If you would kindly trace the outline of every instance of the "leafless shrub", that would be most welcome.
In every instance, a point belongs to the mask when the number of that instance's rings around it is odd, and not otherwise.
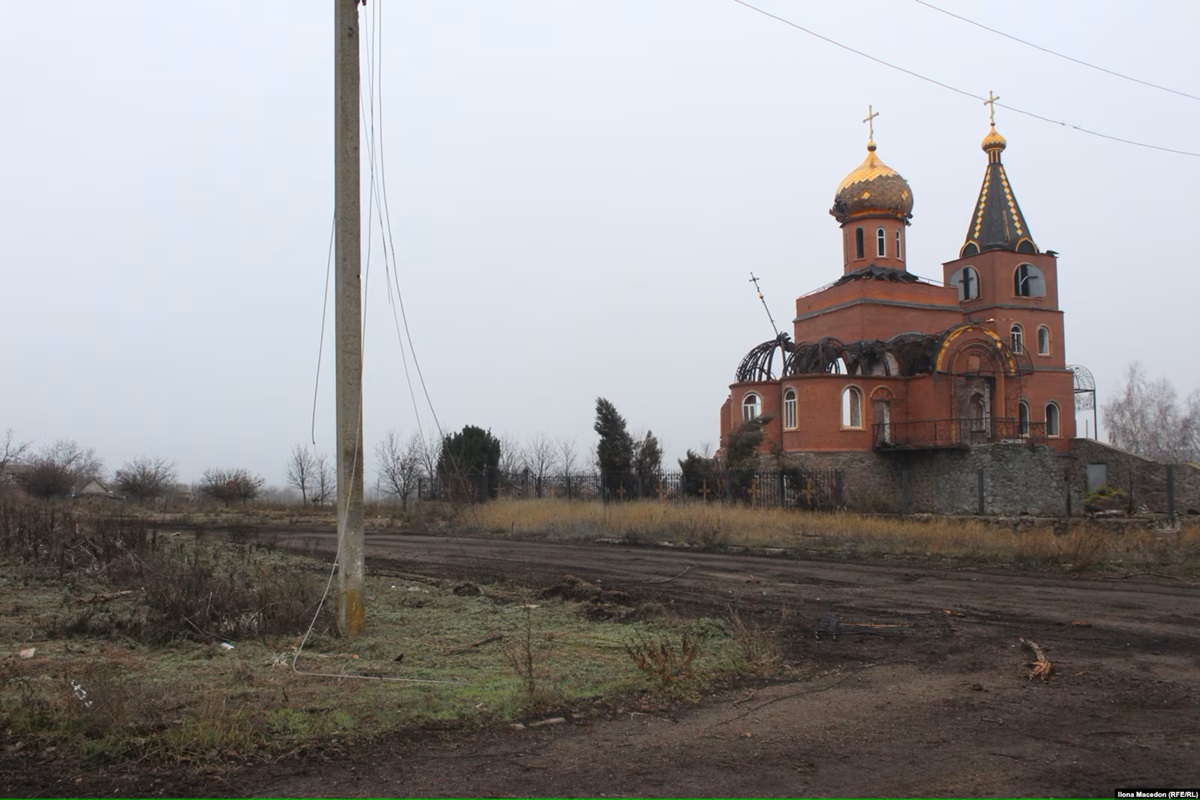
[[[377,472],[377,486],[381,492],[400,500],[402,509],[407,510],[408,499],[416,492],[418,480],[422,477],[422,467],[424,459],[424,445],[419,435],[413,434],[406,443],[402,443],[398,434],[390,429],[376,446]]]
[[[39,453],[25,461],[25,468],[18,477],[19,484],[31,495],[44,499],[70,497],[72,491],[93,478],[98,478],[103,468],[103,463],[92,448],[85,448],[71,440],[59,440],[42,448]]]
[[[245,503],[258,497],[265,483],[263,478],[243,468],[233,468],[229,469],[210,469],[205,471],[199,485],[199,492],[211,499],[221,501],[227,506],[237,502]]]
[[[79,509],[67,503],[30,501],[17,498],[0,498],[0,553],[12,558],[32,575],[53,573],[60,577],[75,572],[86,572],[100,576],[137,569],[139,559],[153,544],[147,521],[126,515]]]
[[[736,668],[740,672],[764,675],[775,673],[782,663],[781,630],[783,619],[781,614],[781,627],[767,627],[756,621],[748,621],[736,610],[731,612],[729,617],[730,631],[736,650]]]
[[[308,625],[321,597],[321,586],[315,577],[264,556],[250,556],[245,549],[234,551],[213,546],[178,545],[148,558],[143,578],[147,616],[145,638],[152,640],[187,638],[201,641],[300,632]]]
[[[150,500],[165,496],[177,480],[177,473],[174,462],[162,458],[143,456],[139,456],[123,465],[115,474],[115,487],[120,494],[135,500]]]
[[[647,637],[639,633],[626,642],[625,649],[636,668],[651,677],[657,684],[660,689],[668,689],[692,679],[694,675],[693,665],[699,651],[699,641],[689,634],[684,632],[677,646],[669,636]]]

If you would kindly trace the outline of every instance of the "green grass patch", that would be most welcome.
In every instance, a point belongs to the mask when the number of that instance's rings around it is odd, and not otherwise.
[[[0,657],[0,714],[3,745],[13,752],[53,749],[99,761],[152,757],[191,763],[284,754],[320,745],[419,729],[467,729],[604,708],[650,694],[692,695],[738,670],[738,647],[730,627],[710,621],[699,623],[646,606],[634,622],[596,621],[591,602],[538,598],[538,588],[513,584],[469,586],[417,576],[368,574],[366,586],[367,631],[353,640],[336,637],[328,610],[317,613],[330,565],[305,556],[186,534],[167,539],[151,527],[133,543],[46,565],[30,554],[37,541],[22,533],[20,550],[0,554],[0,638],[11,644]],[[629,648],[636,641],[689,644],[688,669],[664,678],[639,667]],[[73,523],[58,532],[76,542],[82,529]],[[47,547],[69,550],[67,542],[55,543],[51,530]]]

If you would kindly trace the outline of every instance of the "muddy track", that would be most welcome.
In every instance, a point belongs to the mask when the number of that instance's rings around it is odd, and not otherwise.
[[[1200,584],[1147,575],[1124,579],[787,558],[594,543],[531,542],[373,533],[366,538],[370,572],[547,586],[570,574],[685,613],[720,615],[735,609],[747,618],[783,627],[786,664],[779,680],[744,684],[685,707],[599,706],[563,725],[517,731],[506,727],[469,734],[431,731],[203,776],[165,771],[148,784],[145,773],[125,769],[94,776],[51,793],[223,796],[1111,796],[1116,787],[1200,787]],[[331,530],[257,530],[280,545],[331,552],[336,538]],[[1031,656],[1018,637],[1040,643],[1055,666],[1049,681],[1029,680]]]
[[[279,764],[252,769],[236,778],[238,790],[259,795],[610,795],[1111,796],[1117,786],[1200,786],[1200,585],[1151,575],[1126,579],[818,561],[622,545],[445,538],[380,533],[368,536],[368,557],[376,570],[545,585],[569,573],[640,598],[700,613],[743,612],[775,620],[787,608],[789,678],[772,685],[731,690],[692,707],[665,712],[589,718],[576,724],[534,731],[493,731],[443,742],[380,744],[333,765]],[[1028,680],[1030,657],[1017,638],[1033,639],[1045,647],[1056,671],[1048,682]],[[272,532],[280,543],[332,548],[332,533]],[[892,635],[814,635],[832,619],[836,625],[884,626]],[[204,787],[212,794],[231,791],[224,784]]]
[[[734,606],[754,612],[767,612],[784,608],[815,623],[823,612],[898,616],[948,610],[969,615],[974,622],[1015,630],[1026,634],[1071,625],[1076,638],[1118,642],[1121,648],[1139,643],[1200,650],[1200,583],[1163,577],[1102,578],[1052,574],[796,560],[788,557],[704,552],[686,549],[598,543],[537,542],[396,534],[368,535],[367,557],[379,565],[426,575],[467,576],[481,580],[514,581],[543,585],[569,573],[647,599],[722,612]],[[268,531],[281,544],[333,548],[333,533]]]

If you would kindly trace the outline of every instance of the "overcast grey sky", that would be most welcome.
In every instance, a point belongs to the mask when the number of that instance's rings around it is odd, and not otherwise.
[[[981,104],[832,46],[728,0],[371,0],[362,17],[373,20],[380,2],[381,115],[391,220],[411,332],[437,413],[447,431],[471,423],[526,440],[539,433],[574,439],[588,450],[596,395],[611,399],[637,432],[652,428],[673,458],[718,438],[718,411],[742,354],[773,334],[748,278],[757,273],[775,319],[789,330],[795,298],[841,274],[839,230],[827,212],[840,179],[863,159],[867,104],[875,106],[878,155],[910,181],[916,202],[907,255],[910,271],[936,279],[962,243],[984,171],[987,112]],[[174,458],[187,481],[213,466],[246,466],[281,484],[288,449],[308,439],[332,206],[332,2],[0,2],[1,291],[0,427],[40,444],[63,436],[96,448],[110,469],[141,453]],[[1010,179],[1038,245],[1058,251],[1068,361],[1092,368],[1103,400],[1133,358],[1186,393],[1200,385],[1189,346],[1197,313],[1195,189],[1200,160],[1110,142],[1001,109],[996,110]],[[847,3],[759,0],[758,5],[834,39],[972,93],[1108,134],[1196,152],[1200,102],[1099,74],[980,30],[910,0]],[[943,0],[937,5],[1085,60],[1200,96],[1194,45],[1200,5],[1182,2],[1017,2],[982,4]],[[367,299],[365,431],[368,452],[387,429],[416,431],[376,238]],[[318,449],[333,453],[331,335],[316,416]]]

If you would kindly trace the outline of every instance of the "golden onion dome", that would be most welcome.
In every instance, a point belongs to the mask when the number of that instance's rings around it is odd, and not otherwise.
[[[1006,148],[1007,143],[1005,138],[997,132],[993,123],[989,132],[983,139],[981,145],[982,149],[986,152],[994,149],[1002,151]]]
[[[868,153],[866,159],[855,169],[848,174],[838,186],[833,207],[829,212],[841,223],[855,217],[878,216],[891,216],[907,221],[911,216],[913,205],[912,191],[906,180],[877,157],[875,141],[869,140],[867,147]]]

